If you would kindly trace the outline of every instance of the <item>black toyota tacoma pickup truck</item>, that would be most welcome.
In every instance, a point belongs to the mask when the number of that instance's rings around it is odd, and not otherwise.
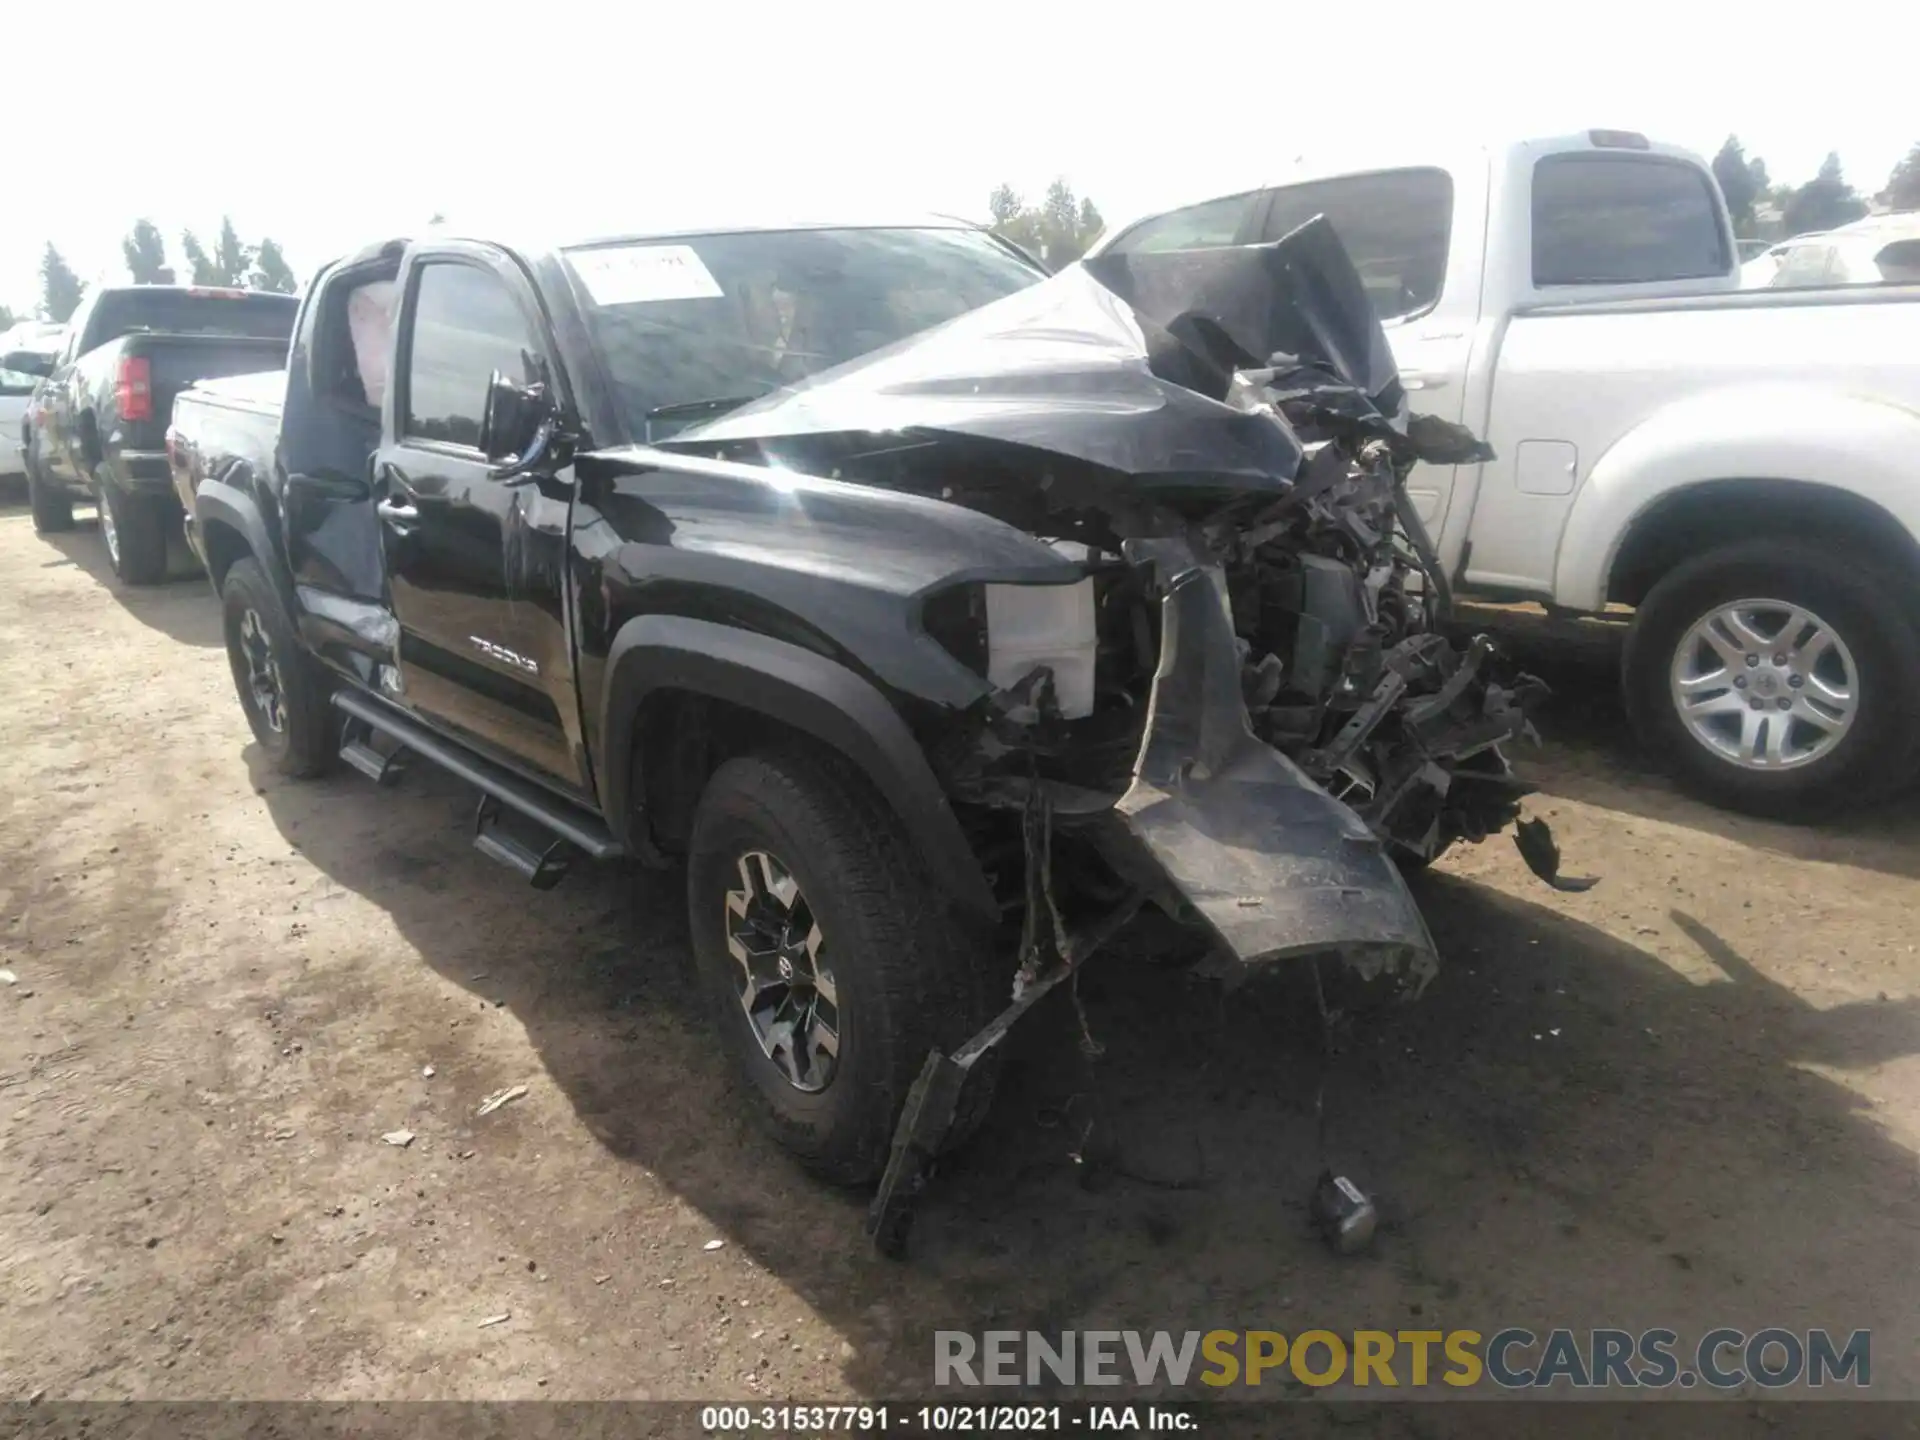
[[[1163,909],[1230,967],[1334,957],[1366,974],[1423,982],[1437,957],[1401,870],[1513,821],[1521,793],[1498,747],[1524,730],[1534,683],[1509,674],[1485,642],[1451,645],[1436,622],[1447,590],[1401,484],[1416,459],[1458,464],[1486,452],[1458,427],[1410,416],[1379,324],[1332,230],[1319,221],[1268,247],[1123,257],[1047,275],[982,232],[937,227],[772,229],[628,238],[539,251],[445,238],[377,245],[324,271],[306,297],[285,373],[205,384],[180,397],[169,447],[196,547],[220,595],[234,683],[259,746],[288,775],[314,776],[337,758],[383,782],[423,758],[477,786],[476,845],[542,886],[582,855],[685,864],[692,944],[726,1040],[777,1138],[825,1176],[880,1184],[869,1224],[893,1248],[930,1159],[981,1117],[1006,1028],[1147,904]]]
[[[282,364],[299,302],[293,296],[234,289],[142,285],[94,290],[69,322],[64,345],[53,358],[26,352],[0,357],[0,367],[43,376],[23,439],[33,524],[40,533],[71,529],[75,499],[98,505],[102,536],[115,574],[126,583],[149,584],[165,578],[168,540],[179,533],[181,517],[161,444],[176,394],[197,379],[255,371]]]

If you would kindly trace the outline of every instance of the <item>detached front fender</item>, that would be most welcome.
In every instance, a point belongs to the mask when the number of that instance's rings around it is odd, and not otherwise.
[[[1803,385],[1752,385],[1716,391],[1664,407],[1617,441],[1593,467],[1563,527],[1554,572],[1553,597],[1558,604],[1580,611],[1599,611],[1606,603],[1609,579],[1626,536],[1638,520],[1657,503],[1691,486],[1723,480],[1778,480],[1833,487],[1866,498],[1894,517],[1910,537],[1920,535],[1920,414],[1891,403]]]
[[[837,751],[864,772],[897,813],[937,879],[968,908],[995,919],[999,909],[986,876],[917,741],[892,706],[873,685],[838,662],[780,640],[714,622],[672,615],[643,615],[625,623],[609,651],[599,730],[605,741],[601,761],[606,817],[621,840],[628,841],[629,817],[645,807],[648,776],[633,770],[635,725],[650,694],[673,689],[722,700],[797,729]]]

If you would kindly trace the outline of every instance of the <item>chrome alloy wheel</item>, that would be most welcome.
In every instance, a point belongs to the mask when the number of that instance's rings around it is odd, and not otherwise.
[[[757,850],[742,854],[736,862],[741,886],[725,896],[725,920],[728,950],[739,967],[738,996],[748,1023],[762,1049],[795,1089],[811,1094],[825,1089],[836,1072],[840,1047],[840,1020],[834,976],[823,960],[824,934],[792,874],[773,855]]]
[[[101,535],[110,560],[117,572],[121,562],[120,542],[114,517],[114,509],[111,501],[103,492],[98,503],[98,515]]]
[[[1761,598],[1736,600],[1702,616],[1683,634],[1670,663],[1670,690],[1673,704],[1691,736],[1714,754],[1745,769],[1776,771],[1804,766],[1830,753],[1852,727],[1859,710],[1859,679],[1854,657],[1836,630],[1805,608],[1783,601]]]
[[[284,706],[284,683],[264,625],[255,609],[247,608],[241,617],[239,636],[247,671],[246,683],[253,705],[269,729],[276,734],[284,733],[286,721]]]

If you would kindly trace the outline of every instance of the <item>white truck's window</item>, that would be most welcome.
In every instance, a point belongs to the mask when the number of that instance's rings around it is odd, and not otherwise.
[[[1212,200],[1154,217],[1135,225],[1109,248],[1114,253],[1152,252],[1227,246],[1232,245],[1256,202],[1261,198],[1257,191]]]
[[[496,275],[467,264],[431,262],[421,270],[411,324],[404,412],[406,436],[479,448],[481,422],[492,373],[497,370],[515,381],[525,378],[521,350],[536,348],[531,331],[512,293]]]
[[[1275,189],[1263,232],[1263,239],[1274,241],[1318,216],[1324,214],[1340,237],[1383,321],[1402,318],[1431,308],[1440,298],[1449,251],[1453,198],[1452,181],[1445,171],[1432,168],[1414,168],[1355,175]]]
[[[1731,261],[1711,180],[1705,171],[1682,161],[1653,156],[1576,152],[1546,156],[1534,166],[1532,202],[1532,274],[1535,287],[1643,283],[1716,277],[1730,272]]]

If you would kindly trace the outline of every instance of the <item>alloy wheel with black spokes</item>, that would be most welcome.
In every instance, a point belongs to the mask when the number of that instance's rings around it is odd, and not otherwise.
[[[803,1093],[817,1093],[833,1082],[840,1050],[840,1017],[837,987],[830,967],[824,932],[797,880],[783,862],[763,849],[741,853],[737,861],[739,885],[725,894],[727,947],[740,972],[737,979],[740,1007],[764,1055]]]
[[[725,760],[708,780],[697,805],[687,846],[687,910],[694,956],[713,1005],[721,1037],[751,1096],[756,1115],[775,1140],[816,1173],[843,1184],[870,1183],[884,1170],[895,1124],[914,1080],[935,1048],[950,1053],[990,1019],[1012,971],[998,974],[990,941],[933,880],[890,806],[858,769],[835,754],[797,745]],[[998,1051],[977,1065],[951,1137],[956,1145],[978,1125],[991,1099]]]
[[[285,686],[267,629],[257,610],[247,607],[240,618],[239,639],[246,666],[246,686],[254,709],[269,731],[277,735],[285,733],[286,721],[284,704]]]
[[[278,771],[302,779],[325,773],[337,755],[338,735],[332,723],[327,677],[300,644],[278,596],[255,560],[250,558],[236,561],[223,576],[221,591],[226,649],[234,685],[255,740]]]

